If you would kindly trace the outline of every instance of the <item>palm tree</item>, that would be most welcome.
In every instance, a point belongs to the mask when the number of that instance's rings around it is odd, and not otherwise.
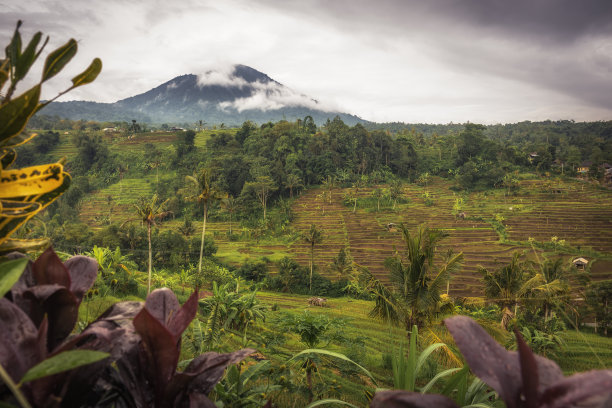
[[[192,183],[194,188],[194,192],[191,198],[194,199],[203,204],[204,211],[203,212],[203,222],[199,260],[198,269],[198,275],[201,276],[203,254],[208,210],[208,206],[212,201],[225,198],[227,195],[216,189],[210,182],[210,171],[206,169],[202,169],[199,174],[192,176],[186,176],[186,180]]]
[[[569,290],[568,277],[568,267],[564,265],[563,260],[559,258],[555,260],[546,259],[539,265],[539,269],[533,277],[526,282],[526,287],[541,300],[544,308],[545,320],[548,320],[552,308],[555,304],[559,304],[564,301],[567,301],[566,296]]]
[[[510,319],[517,315],[518,305],[521,299],[527,297],[542,286],[542,277],[535,275],[529,278],[529,264],[520,260],[521,253],[517,251],[513,255],[513,257],[509,264],[502,266],[493,272],[481,267],[480,269],[485,285],[485,294],[488,298],[496,301],[503,311],[501,324],[505,329]]]
[[[403,322],[407,330],[411,330],[413,325],[421,326],[426,318],[432,311],[440,299],[440,292],[448,277],[460,270],[463,260],[463,253],[456,254],[442,261],[436,266],[434,262],[436,245],[447,235],[441,231],[421,225],[415,234],[411,234],[407,227],[402,224],[400,226],[406,246],[405,258],[398,255],[385,261],[385,267],[389,270],[391,281],[390,287],[383,286],[378,279],[371,277],[368,286],[369,290],[375,295],[375,306],[370,315],[397,324]]]
[[[322,232],[315,224],[311,224],[310,228],[303,236],[304,241],[310,244],[311,259],[310,262],[310,270],[309,291],[312,292],[312,281],[314,262],[314,249],[315,245],[320,243],[323,241],[323,237]]]
[[[229,214],[229,233],[231,236],[232,232],[232,218],[233,214],[237,212],[239,205],[237,201],[233,196],[229,195],[228,197],[221,200],[221,205],[224,210]]]
[[[146,199],[145,197],[141,197],[138,203],[134,204],[136,211],[142,222],[147,225],[148,249],[148,293],[150,293],[151,282],[152,262],[151,228],[159,220],[168,214],[165,210],[165,206],[168,200],[160,202],[156,193],[151,199]]]

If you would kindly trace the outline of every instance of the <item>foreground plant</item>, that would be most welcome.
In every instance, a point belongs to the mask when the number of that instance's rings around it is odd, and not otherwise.
[[[83,402],[83,391],[92,387],[101,371],[109,362],[106,347],[113,333],[106,330],[93,328],[69,339],[78,317],[78,307],[87,291],[96,279],[97,267],[95,260],[81,256],[74,257],[63,263],[50,248],[34,262],[29,261],[20,254],[15,253],[9,256],[11,260],[1,263],[0,285],[3,289],[0,294],[0,330],[3,334],[0,340],[0,364],[8,376],[2,380],[11,390],[0,388],[0,400],[9,400],[14,397],[22,406],[26,403],[35,406],[51,406],[60,401],[78,405]],[[83,366],[103,359],[107,359],[99,363]],[[76,371],[68,371],[79,367]]]
[[[246,349],[224,354],[213,352],[203,354],[193,359],[187,366],[184,371],[178,372],[177,367],[179,360],[182,333],[196,316],[198,295],[195,291],[182,307],[172,291],[166,288],[153,291],[147,298],[144,307],[137,312],[133,318],[133,325],[123,323],[126,332],[122,339],[114,344],[112,354],[121,356],[117,361],[119,375],[132,403],[144,407],[164,407],[187,406],[212,407],[216,406],[206,397],[220,380],[227,366],[239,362],[255,350]],[[117,320],[129,317],[138,309],[133,307],[133,302],[122,302],[113,306],[105,315],[101,325],[117,324]]]
[[[0,263],[0,350],[0,375],[6,387],[0,385],[0,401],[17,402],[24,407],[71,406],[135,406],[139,407],[214,406],[207,396],[221,378],[227,366],[240,361],[254,351],[247,349],[225,354],[206,353],[194,358],[182,372],[177,372],[182,333],[197,314],[197,291],[181,308],[174,293],[168,289],[161,289],[151,292],[143,306],[140,302],[121,302],[112,306],[78,335],[70,337],[78,317],[78,307],[87,291],[95,281],[98,267],[95,260],[82,256],[73,257],[63,264],[52,249],[48,249],[33,263],[19,254],[10,255],[11,260]]]
[[[38,83],[19,96],[13,97],[19,83],[23,80],[42,52],[49,40],[48,36],[41,46],[42,32],[37,32],[22,50],[22,40],[19,29],[22,24],[19,20],[10,43],[5,49],[5,58],[0,61],[0,253],[5,253],[21,248],[22,250],[43,247],[49,244],[46,240],[28,241],[11,239],[10,235],[66,191],[70,183],[70,175],[64,171],[62,163],[47,164],[19,169],[9,169],[14,162],[17,155],[14,148],[27,142],[34,138],[36,134],[27,135],[24,131],[28,120],[43,107],[58,97],[75,88],[93,82],[101,70],[102,62],[96,57],[87,69],[72,79],[72,85],[54,98],[43,103],[39,102],[43,83],[56,76],[69,62],[77,52],[77,42],[73,39],[50,53],[44,63],[42,75]]]
[[[556,408],[580,406],[597,407],[612,407],[612,370],[595,370],[566,377],[555,362],[533,354],[517,331],[518,352],[507,351],[493,339],[473,320],[464,316],[456,316],[445,320],[447,326],[473,373],[497,392],[508,408]],[[371,404],[371,408],[384,407],[427,407],[454,408],[458,407],[455,401],[441,395],[430,395],[400,391],[384,391],[376,394]]]

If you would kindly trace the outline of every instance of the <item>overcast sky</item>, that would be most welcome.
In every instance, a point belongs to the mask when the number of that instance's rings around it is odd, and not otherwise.
[[[26,42],[38,29],[51,36],[50,46],[58,46],[72,36],[79,41],[79,52],[64,74],[48,85],[44,96],[49,97],[69,84],[69,79],[99,56],[104,63],[103,71],[95,83],[70,93],[63,100],[77,99],[112,102],[146,91],[181,74],[202,74],[212,68],[238,64],[249,65],[288,87],[338,109],[369,120],[438,123],[458,122],[503,123],[545,119],[612,120],[612,0],[289,0],[163,0],[89,0],[85,1],[29,0],[0,0],[0,37],[2,48],[9,40],[18,18],[24,21],[21,31]]]

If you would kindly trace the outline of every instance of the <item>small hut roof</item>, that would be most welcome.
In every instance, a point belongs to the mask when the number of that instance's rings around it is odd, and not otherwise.
[[[574,264],[584,264],[584,265],[588,264],[589,261],[587,259],[580,257],[575,259],[571,262]]]

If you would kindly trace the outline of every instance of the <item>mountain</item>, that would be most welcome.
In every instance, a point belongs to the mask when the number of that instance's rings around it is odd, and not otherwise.
[[[53,102],[40,113],[44,115],[56,115],[74,120],[79,119],[103,121],[128,121],[135,119],[141,122],[158,123],[188,123],[202,120],[211,124],[239,125],[248,120],[260,123],[284,119],[289,120],[303,119],[307,115],[311,116],[318,125],[338,115],[346,124],[366,123],[361,118],[332,109],[305,95],[296,92],[272,79],[263,73],[244,65],[236,65],[227,70],[219,70],[209,71],[201,75],[182,75],[144,93],[112,103],[102,103],[79,101]]]

